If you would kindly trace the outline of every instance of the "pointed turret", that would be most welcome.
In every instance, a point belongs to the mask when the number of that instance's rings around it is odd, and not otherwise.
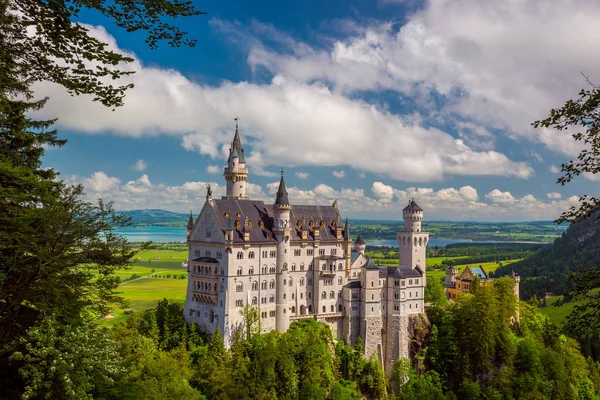
[[[194,221],[192,213],[192,210],[190,210],[190,214],[187,227],[187,233],[188,237],[190,236],[194,226]]]
[[[227,199],[249,199],[245,192],[247,177],[248,179],[248,170],[245,165],[244,151],[242,147],[238,126],[238,118],[235,118],[236,124],[235,134],[229,152],[229,156],[227,162],[227,167],[225,167],[224,174],[227,184],[226,195],[222,198]]]
[[[238,128],[238,122],[239,118],[236,118],[236,128],[233,142],[232,143],[232,149],[236,151],[237,151],[241,163],[245,163],[244,151],[241,144],[241,141]]]
[[[276,195],[276,199],[274,204],[277,206],[289,206],[290,204],[289,202],[287,189],[284,180],[284,175],[283,166],[281,172],[281,177],[279,187]]]
[[[345,221],[344,234],[344,239],[346,240],[350,240],[350,234],[348,218],[347,217]]]

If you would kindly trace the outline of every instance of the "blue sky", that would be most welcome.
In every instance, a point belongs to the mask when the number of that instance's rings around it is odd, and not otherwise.
[[[250,197],[272,201],[281,164],[284,168],[292,202],[328,204],[337,199],[345,216],[399,220],[404,203],[413,196],[425,209],[429,219],[505,221],[554,219],[577,200],[576,194],[595,194],[598,184],[594,177],[581,177],[565,188],[555,184],[560,164],[577,155],[579,149],[566,132],[533,129],[530,124],[574,96],[586,85],[579,71],[600,71],[600,56],[590,52],[599,34],[600,3],[590,0],[545,2],[530,0],[505,0],[484,4],[478,0],[384,1],[330,1],[248,2],[231,0],[198,2],[197,7],[209,14],[175,21],[199,42],[195,48],[146,48],[143,33],[128,34],[94,13],[84,13],[82,20],[95,35],[136,60],[123,67],[137,71],[130,79],[137,86],[128,92],[124,106],[113,112],[85,97],[70,98],[60,87],[43,82],[35,91],[52,97],[42,114],[59,118],[58,129],[69,142],[64,148],[48,150],[44,164],[56,168],[67,182],[85,184],[88,197],[113,200],[119,209],[160,208],[176,211],[201,210],[208,182],[217,196],[225,189],[222,171],[234,129],[234,116],[239,115],[242,139],[250,170]]]

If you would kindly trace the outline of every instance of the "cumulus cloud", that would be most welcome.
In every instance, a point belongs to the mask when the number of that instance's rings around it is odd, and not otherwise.
[[[206,171],[210,174],[218,174],[222,172],[222,170],[221,166],[217,165],[209,165],[206,167]]]
[[[148,165],[147,162],[141,159],[137,161],[132,167],[133,170],[136,171],[140,172],[146,170]]]
[[[495,203],[511,203],[515,202],[515,199],[510,192],[507,191],[503,192],[497,189],[495,189],[485,195],[485,197]]]
[[[356,169],[385,175],[395,180],[421,182],[440,180],[447,175],[495,175],[529,178],[534,172],[527,162],[513,160],[492,149],[482,149],[439,129],[424,126],[412,115],[394,115],[386,107],[374,105],[355,97],[346,97],[343,91],[331,90],[323,83],[292,74],[284,68],[265,84],[223,82],[217,86],[204,86],[190,80],[177,71],[148,66],[136,59],[127,68],[137,72],[122,80],[134,83],[135,87],[127,93],[126,104],[113,112],[85,97],[72,98],[56,85],[45,83],[35,85],[36,94],[50,97],[48,104],[41,112],[44,116],[59,118],[58,125],[81,132],[96,133],[110,131],[116,134],[133,136],[174,135],[180,137],[184,147],[216,159],[222,158],[232,135],[232,110],[240,110],[243,123],[241,127],[242,139],[247,144],[247,164],[255,175],[277,176],[265,168],[271,165],[301,166],[306,165],[331,166],[348,165]],[[114,39],[100,27],[91,27],[91,32],[117,49]],[[345,58],[350,57],[350,52],[341,48]],[[358,72],[344,65],[343,71]],[[361,60],[363,56],[358,51],[355,56]],[[341,147],[344,151],[330,151]]]
[[[549,167],[549,171],[553,173],[560,173],[561,171],[561,170],[558,166],[552,165]]]
[[[573,156],[580,149],[568,133],[547,129],[533,129],[530,125],[532,121],[545,117],[551,108],[555,108],[576,95],[586,83],[578,71],[597,71],[600,67],[600,56],[588,50],[594,46],[600,33],[600,3],[593,0],[556,0],[550,8],[547,2],[510,0],[490,2],[483,8],[479,0],[434,0],[426,2],[420,10],[410,14],[402,27],[392,23],[371,22],[362,26],[354,24],[347,37],[335,40],[327,48],[314,48],[288,39],[285,51],[277,52],[265,46],[254,45],[248,59],[251,65],[266,67],[274,73],[294,78],[303,82],[327,81],[342,93],[370,90],[390,89],[420,100],[419,105],[431,108],[435,113],[455,116],[488,129],[501,129],[511,138],[523,138],[540,143],[554,151]],[[477,139],[485,146],[491,142],[483,134]],[[468,135],[475,137],[477,133],[470,131]],[[466,127],[458,125],[460,131]]]
[[[300,179],[302,180],[306,180],[310,177],[310,173],[298,171],[296,173],[295,171],[295,176]]]
[[[339,179],[341,179],[345,177],[345,171],[343,170],[338,171],[334,170],[332,173],[333,176]]]
[[[549,199],[558,199],[562,198],[562,195],[559,193],[555,192],[551,192],[546,194]]]

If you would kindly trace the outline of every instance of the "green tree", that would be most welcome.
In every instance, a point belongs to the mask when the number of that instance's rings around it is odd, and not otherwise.
[[[245,340],[249,340],[253,336],[260,333],[262,329],[261,324],[261,319],[260,312],[257,306],[254,306],[250,304],[246,304],[240,311],[240,313],[243,319]]]
[[[425,289],[425,302],[430,302],[434,306],[443,306],[447,300],[444,288],[441,283],[439,279],[432,278],[427,280],[427,283]]]

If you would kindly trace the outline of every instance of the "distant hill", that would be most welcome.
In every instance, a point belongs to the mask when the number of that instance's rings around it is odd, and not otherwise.
[[[133,226],[147,226],[149,225],[171,227],[184,227],[187,225],[189,214],[181,213],[177,213],[159,209],[147,209],[143,210],[139,210],[121,211],[125,214],[132,218],[131,222]]]
[[[521,298],[528,299],[535,293],[538,298],[544,297],[546,291],[550,291],[554,294],[561,294],[570,288],[568,281],[569,275],[581,268],[586,269],[600,265],[600,222],[595,216],[589,219],[570,226],[553,244],[524,260],[498,269],[496,275],[503,275],[508,274],[513,270],[521,275]]]

